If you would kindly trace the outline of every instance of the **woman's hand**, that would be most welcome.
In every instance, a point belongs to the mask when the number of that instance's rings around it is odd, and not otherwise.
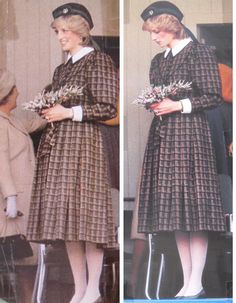
[[[168,98],[166,98],[159,102],[155,103],[150,106],[150,107],[154,112],[156,116],[161,116],[175,112],[182,111],[182,103],[179,101],[174,101]]]
[[[41,114],[48,122],[52,122],[61,121],[65,119],[71,119],[73,116],[73,110],[70,108],[66,108],[59,104],[56,104],[56,105],[50,108],[42,110]]]

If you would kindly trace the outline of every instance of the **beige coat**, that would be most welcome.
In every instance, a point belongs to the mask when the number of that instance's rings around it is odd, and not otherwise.
[[[0,235],[4,234],[9,235],[17,233],[16,221],[21,232],[26,234],[27,223],[32,185],[35,161],[32,141],[28,133],[43,127],[46,123],[43,119],[37,118],[31,121],[27,121],[21,122],[12,114],[9,116],[0,111],[0,192]],[[6,219],[4,209],[6,206],[6,198],[17,194],[17,209],[24,214],[22,217],[17,217],[17,219]],[[37,254],[36,245],[34,245],[34,252],[35,257],[25,259],[21,264],[32,264],[36,262],[37,258]],[[5,226],[7,227],[5,231]]]

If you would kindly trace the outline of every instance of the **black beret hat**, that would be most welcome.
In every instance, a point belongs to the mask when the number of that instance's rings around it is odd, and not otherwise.
[[[60,6],[53,11],[52,14],[54,18],[55,19],[61,16],[72,15],[79,15],[85,19],[88,23],[91,30],[92,29],[94,25],[93,24],[92,18],[89,12],[86,7],[78,3],[68,3],[61,6]]]
[[[175,16],[181,23],[181,21],[183,18],[183,13],[179,10],[177,6],[176,6],[170,2],[166,1],[158,1],[151,4],[142,12],[141,17],[145,22],[149,17],[157,16],[163,14],[169,14]]]

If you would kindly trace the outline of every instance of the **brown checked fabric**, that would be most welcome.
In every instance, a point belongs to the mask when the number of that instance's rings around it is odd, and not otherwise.
[[[108,169],[100,127],[98,121],[108,119],[116,115],[116,108],[118,96],[118,86],[117,73],[110,57],[100,52],[93,51],[73,64],[71,60],[65,64],[60,65],[55,72],[53,80],[53,89],[57,89],[66,84],[84,87],[83,95],[73,98],[63,105],[67,107],[81,105],[83,110],[83,122],[75,122],[70,119],[55,123],[53,127],[48,125],[42,136],[37,156],[37,166],[34,181],[28,228],[28,239],[41,242],[60,239],[67,241],[90,241],[106,247],[113,247],[116,243],[113,219],[111,197],[108,175]]]
[[[179,230],[186,231],[224,231],[225,227],[216,169],[215,157],[212,146],[210,130],[204,110],[218,105],[221,101],[221,87],[217,64],[211,50],[206,46],[190,42],[181,52],[174,56],[171,67],[166,69],[168,61],[163,54],[158,54],[152,61],[150,71],[150,83],[158,86],[163,84],[167,85],[172,82],[181,80],[192,81],[192,91],[173,96],[174,100],[189,98],[192,105],[192,114],[175,113],[163,116],[162,120],[155,116],[150,129],[143,165],[143,170],[140,191],[139,221],[138,228],[139,232],[150,233]]]

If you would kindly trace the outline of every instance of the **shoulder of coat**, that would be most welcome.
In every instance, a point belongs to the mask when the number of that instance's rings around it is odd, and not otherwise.
[[[165,51],[160,53],[159,53],[154,56],[151,61],[153,63],[158,62],[162,59],[164,59],[164,57]]]
[[[208,56],[214,54],[214,53],[213,49],[209,46],[205,44],[199,43],[192,43],[191,48],[191,53],[192,53],[199,56],[205,56],[203,57]]]
[[[94,50],[94,51],[88,54],[88,59],[97,60],[111,60],[111,57],[106,53],[102,51],[100,51]]]

